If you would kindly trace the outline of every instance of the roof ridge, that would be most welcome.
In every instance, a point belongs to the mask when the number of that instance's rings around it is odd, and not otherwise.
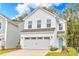
[[[7,18],[7,20],[9,23],[15,25],[16,26],[18,25],[14,24],[12,20],[3,14],[1,12],[0,15],[4,17],[5,18]],[[4,18],[4,20],[5,20],[5,19]]]

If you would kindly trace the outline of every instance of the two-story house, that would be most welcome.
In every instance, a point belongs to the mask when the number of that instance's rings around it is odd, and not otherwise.
[[[5,49],[12,48],[16,48],[17,45],[19,40],[19,33],[18,26],[11,21],[12,20],[2,14],[0,14],[0,49],[1,49],[3,45]]]
[[[64,35],[66,31],[66,21],[55,14],[53,14],[50,12],[40,7],[36,8],[33,12],[30,13],[32,14],[30,14],[23,19],[24,21],[24,29],[21,31],[20,36],[20,42],[21,48],[26,49],[50,49],[51,47],[52,45],[52,47],[61,48],[61,47],[66,45],[66,41],[64,37]]]

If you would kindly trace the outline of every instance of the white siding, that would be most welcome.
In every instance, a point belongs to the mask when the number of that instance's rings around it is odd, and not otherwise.
[[[53,28],[57,27],[54,25],[56,25],[56,21],[55,17],[52,16],[45,12],[40,9],[38,10],[33,14],[29,17],[24,19],[25,20],[24,25],[24,29],[28,29],[28,21],[32,21],[33,27],[32,25],[33,29],[36,29],[37,27],[37,20],[41,20],[42,24],[41,25],[42,28],[47,28],[47,22],[46,24],[47,20],[47,19],[51,19],[51,27]]]
[[[6,48],[16,48],[17,43],[18,45],[19,39],[19,32],[18,27],[15,26],[9,23],[7,25],[7,37],[6,44]]]
[[[7,22],[6,18],[1,15],[0,16],[1,27],[0,32],[0,38],[3,38],[6,44],[6,36],[7,30],[6,26],[8,25],[6,25],[7,23]],[[1,39],[0,45],[0,49],[1,49],[2,41]]]
[[[0,34],[6,33],[5,32],[6,24],[5,26],[6,22],[6,21],[4,17],[0,15],[0,19],[1,25]]]
[[[22,22],[18,24],[19,31],[22,31],[24,28],[24,22]]]

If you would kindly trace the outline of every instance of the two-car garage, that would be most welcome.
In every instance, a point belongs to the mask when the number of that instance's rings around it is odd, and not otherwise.
[[[24,46],[23,44],[24,48],[29,49],[50,49],[50,37],[24,37]]]
[[[21,48],[26,49],[50,49],[50,47],[53,41],[54,42],[53,40],[54,38],[54,33],[53,35],[54,31],[53,33],[54,29],[55,28],[50,28],[46,29],[28,29],[30,30],[26,29],[21,32],[21,36],[19,37],[21,37],[20,42]]]

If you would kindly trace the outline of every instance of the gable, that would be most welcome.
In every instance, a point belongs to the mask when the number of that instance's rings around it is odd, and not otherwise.
[[[37,8],[27,16],[23,20],[29,19],[27,18],[36,17],[39,18],[40,15],[41,17],[47,17],[47,16],[50,16],[50,17],[56,17],[57,16],[42,8]],[[46,15],[47,15],[47,16]]]
[[[10,19],[4,15],[0,13],[0,22],[5,22],[6,21],[11,24],[15,26],[18,26],[12,22],[11,19]]]
[[[46,28],[47,27],[46,23],[47,25],[47,20],[50,19],[51,21],[51,27],[54,28],[56,27],[56,22],[55,15],[52,14],[44,10],[39,8],[40,9],[36,9],[35,12],[34,10],[32,14],[27,16],[27,17],[24,18],[24,29],[28,29],[28,22],[31,21],[32,21],[33,26],[32,24],[33,29],[36,29],[37,28],[36,24],[37,26],[37,21],[40,20],[41,20],[41,26],[42,24],[41,28]]]

